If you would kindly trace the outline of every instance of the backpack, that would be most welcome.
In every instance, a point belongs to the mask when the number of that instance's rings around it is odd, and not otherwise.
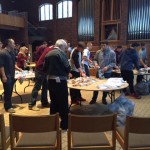
[[[137,83],[134,88],[136,93],[140,95],[148,95],[149,93],[149,86],[147,82],[143,81],[142,81],[138,83]]]

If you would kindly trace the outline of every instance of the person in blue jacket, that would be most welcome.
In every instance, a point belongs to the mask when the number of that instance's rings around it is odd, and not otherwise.
[[[134,76],[133,71],[134,67],[139,71],[140,68],[139,65],[138,55],[136,49],[138,49],[140,45],[137,43],[133,43],[130,47],[123,51],[123,53],[121,55],[121,60],[120,64],[121,68],[121,75],[126,82],[127,80],[127,82],[129,85],[130,92],[132,97],[136,98],[137,99],[141,99],[141,96],[137,94],[134,90]],[[126,90],[123,91],[126,92]]]

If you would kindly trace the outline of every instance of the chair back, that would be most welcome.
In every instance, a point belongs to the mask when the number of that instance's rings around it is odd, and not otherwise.
[[[137,117],[131,116],[127,116],[126,119],[126,129],[124,130],[128,130],[126,131],[130,133],[143,134],[150,134],[150,118]]]
[[[58,128],[59,122],[58,115],[51,115],[35,116],[23,116],[14,114],[10,114],[10,122],[11,128],[13,131],[20,132],[27,132],[34,133],[47,132],[56,131]]]
[[[126,119],[126,123],[125,127],[120,127],[116,129],[116,138],[120,144],[123,149],[126,150],[131,149],[136,150],[134,149],[146,150],[150,150],[150,118],[139,117],[131,116],[127,116]]]
[[[98,132],[111,131],[115,129],[116,127],[115,123],[116,121],[116,115],[113,114],[113,115],[96,116],[82,115],[77,115],[69,114],[69,130],[73,131],[74,132]]]
[[[11,148],[12,150],[33,149],[41,149],[52,150],[57,149],[59,150],[61,147],[61,132],[59,126],[59,115],[58,113],[53,115],[34,116],[27,116],[12,114],[9,115],[10,123],[10,132]],[[21,133],[17,140],[17,142],[15,142],[15,135],[20,132]],[[36,139],[38,140],[32,142],[32,141],[28,140],[31,139],[33,136],[38,138]],[[45,142],[39,143],[40,139]],[[54,144],[50,144],[51,142],[48,141],[52,140],[54,142],[52,142]],[[45,135],[44,137],[40,135]],[[45,139],[46,135],[48,137]],[[46,139],[49,138],[51,139]]]
[[[100,116],[79,115],[69,114],[69,116],[68,121],[69,119],[68,126],[68,150],[81,149],[89,149],[87,150],[100,149],[107,150],[109,149],[114,150],[115,148],[116,142],[115,138],[116,140],[116,114]],[[89,133],[92,137],[92,139],[97,138],[96,136],[98,135],[105,135],[106,139],[106,142],[107,140],[109,144],[106,145],[107,141],[105,144],[102,142],[98,143],[103,139],[98,139],[101,137],[95,140],[100,140],[95,144],[94,140],[93,142],[90,142],[89,139],[87,136],[89,136]],[[110,131],[112,132],[112,136],[110,140],[108,140],[106,132],[108,131]],[[81,138],[77,136],[78,132],[81,135],[85,135],[83,136]],[[74,142],[76,141],[82,141],[80,142]],[[89,145],[87,141],[89,141],[90,143]]]
[[[2,114],[0,114],[0,150],[5,150],[9,147],[10,141],[10,137],[8,136],[7,138],[6,133],[5,124],[4,119],[4,115]]]

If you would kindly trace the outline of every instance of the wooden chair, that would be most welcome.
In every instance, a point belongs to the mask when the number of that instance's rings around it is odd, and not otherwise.
[[[59,127],[59,115],[57,114],[53,115],[37,116],[22,116],[14,114],[10,114],[10,134],[11,150],[23,150],[28,149],[33,150],[31,149],[38,150],[60,150],[61,148],[61,131]],[[20,133],[20,135],[16,143],[14,137],[14,132]]]
[[[9,128],[7,125],[5,128],[4,115],[2,114],[0,114],[0,150],[5,150],[9,147],[10,143],[10,139],[9,132],[10,134],[9,129]]]
[[[116,130],[116,114],[111,115],[97,116],[91,116],[75,115],[69,114],[68,141],[68,150],[92,150],[115,150],[116,142],[115,138]],[[112,134],[111,135],[109,139],[108,137],[108,133],[105,132],[110,131],[111,131]]]
[[[150,118],[132,117],[127,116],[126,121],[126,126],[124,127],[118,127],[116,130],[116,138],[120,144],[123,149],[126,150],[130,149],[131,150],[139,149],[142,150],[150,150]]]

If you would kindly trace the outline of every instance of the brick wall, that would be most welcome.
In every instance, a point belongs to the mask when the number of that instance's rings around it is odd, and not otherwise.
[[[121,28],[120,39],[119,44],[124,45],[128,44],[127,43],[127,31],[128,17],[128,0],[121,0]]]
[[[101,0],[95,0],[95,16],[94,20],[95,18],[94,26],[95,30],[94,31],[94,45],[99,45],[99,43],[101,39],[100,40],[101,34],[101,17],[102,19],[101,13],[102,15],[101,10]]]
[[[29,22],[33,24],[35,26],[43,26],[47,28],[46,30],[40,31],[46,40],[50,40],[54,42],[58,39],[61,38],[63,38],[67,40],[73,44],[74,46],[76,45],[78,40],[77,37],[78,29],[77,31],[78,23],[78,0],[73,0],[73,16],[72,18],[60,19],[56,19],[56,5],[59,0],[46,0],[38,1],[32,0],[28,1],[28,4],[26,4],[26,0],[21,0],[19,1],[15,1],[15,3],[10,3],[9,7],[8,6],[9,10],[10,10],[16,9],[21,12],[28,12],[28,18]],[[93,42],[94,46],[98,46],[100,41],[101,41],[101,30],[102,10],[102,5],[101,7],[102,0],[95,0],[95,16],[94,21],[95,19],[94,26],[95,27],[94,34],[94,40]],[[121,13],[122,14],[121,21],[121,28],[120,39],[119,43],[124,45],[128,42],[126,42],[127,38],[127,28],[128,10],[127,8],[128,4],[128,0],[121,0],[121,4],[122,8]],[[38,6],[45,2],[46,3],[51,3],[53,4],[54,14],[54,19],[49,21],[45,21],[39,22],[38,13]],[[1,1],[5,1],[7,0],[3,0]]]

